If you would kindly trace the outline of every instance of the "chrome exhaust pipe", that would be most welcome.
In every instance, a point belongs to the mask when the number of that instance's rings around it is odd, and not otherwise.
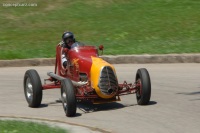
[[[60,81],[65,79],[65,78],[53,73],[54,72],[48,72],[47,75],[51,77]],[[87,84],[89,82],[81,81],[78,82],[71,80],[73,85],[76,86],[82,86]]]
[[[82,86],[87,84],[89,82],[80,81],[78,82],[71,80],[73,85],[76,86]]]
[[[51,77],[60,81],[65,79],[65,78],[53,73],[54,72],[48,72],[47,75]]]

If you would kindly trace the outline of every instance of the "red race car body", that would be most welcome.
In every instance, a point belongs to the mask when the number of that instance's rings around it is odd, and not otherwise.
[[[27,70],[24,77],[24,90],[26,99],[30,107],[36,107],[40,106],[42,98],[42,90],[58,88],[61,88],[61,98],[63,105],[64,110],[67,116],[74,116],[76,113],[76,102],[79,101],[89,100],[95,104],[100,103],[120,101],[120,96],[123,95],[132,94],[136,93],[136,98],[139,105],[144,105],[148,104],[150,99],[151,93],[151,86],[150,77],[148,71],[144,68],[138,69],[134,83],[127,83],[125,80],[123,83],[119,84],[114,66],[99,57],[98,50],[95,46],[84,46],[76,43],[76,47],[72,47],[70,50],[64,49],[61,45],[57,45],[56,50],[56,57],[55,68],[54,72],[49,72],[47,73],[49,77],[42,86],[38,73],[34,70]],[[62,52],[65,50],[68,64],[66,68],[63,67],[62,62]],[[100,46],[99,49],[103,51],[103,46]]]

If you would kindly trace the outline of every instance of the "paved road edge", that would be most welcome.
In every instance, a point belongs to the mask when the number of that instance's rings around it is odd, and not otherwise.
[[[125,55],[107,56],[101,56],[101,58],[102,58],[106,61],[113,64],[127,64],[131,63],[136,64],[155,63],[200,63],[200,54],[166,54],[162,55]],[[54,65],[55,63],[55,58],[34,58],[32,59],[25,59],[7,60],[0,60],[0,67],[16,67],[33,66],[47,66]]]

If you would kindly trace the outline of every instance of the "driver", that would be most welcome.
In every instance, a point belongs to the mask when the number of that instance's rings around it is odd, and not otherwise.
[[[72,32],[68,31],[66,32],[64,32],[62,36],[62,41],[58,44],[61,45],[63,47],[62,52],[62,64],[65,69],[67,65],[67,61],[66,54],[64,51],[64,48],[71,49],[71,47],[76,41],[74,37],[74,34]]]

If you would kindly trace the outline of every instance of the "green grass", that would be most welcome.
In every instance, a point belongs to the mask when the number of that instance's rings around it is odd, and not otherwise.
[[[65,130],[60,128],[55,127],[51,127],[44,124],[42,124],[31,122],[20,121],[10,120],[0,120],[0,133],[69,133]]]
[[[55,46],[61,39],[61,35],[65,30],[69,30],[75,33],[76,39],[89,45],[93,45],[97,46],[103,44],[105,48],[103,53],[107,55],[126,54],[157,54],[180,53],[200,53],[200,0],[122,0],[89,0],[85,1],[79,0],[50,0],[46,1],[34,0],[25,1],[19,0],[18,3],[35,3],[38,5],[34,7],[4,7],[3,3],[10,3],[7,1],[3,0],[0,8],[0,59],[13,59],[49,57],[55,57]]]

